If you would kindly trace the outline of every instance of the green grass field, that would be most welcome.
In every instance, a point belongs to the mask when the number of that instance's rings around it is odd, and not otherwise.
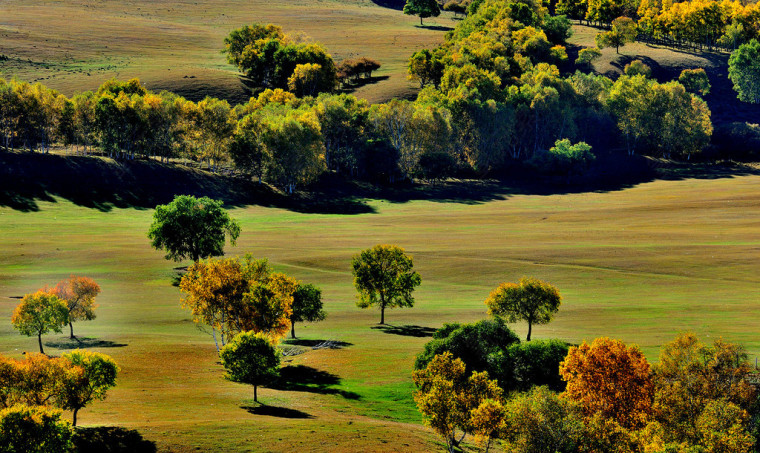
[[[78,91],[93,90],[110,77],[122,79],[138,77],[152,90],[169,89],[194,100],[210,95],[244,103],[249,98],[234,67],[228,64],[221,53],[224,38],[233,29],[255,22],[281,24],[286,33],[295,36],[302,35],[323,44],[337,61],[347,58],[366,56],[377,59],[384,66],[375,74],[377,82],[360,88],[354,93],[373,102],[414,94],[415,86],[406,79],[406,62],[413,52],[421,48],[435,45],[443,39],[443,29],[456,25],[449,12],[425,21],[428,28],[418,27],[419,18],[404,15],[401,11],[381,7],[369,0],[287,0],[283,1],[231,0],[192,2],[181,0],[79,0],[75,1],[10,0],[0,3],[0,53],[9,57],[8,61],[0,63],[0,76],[40,82],[70,95]]]
[[[338,340],[349,344],[339,349],[312,350],[307,346],[298,346],[305,353],[287,358],[288,385],[259,391],[263,407],[253,408],[251,387],[224,381],[210,336],[197,330],[179,304],[180,292],[170,284],[176,265],[151,248],[145,235],[153,212],[149,209],[94,210],[63,200],[39,201],[37,213],[0,208],[0,319],[0,352],[16,357],[36,348],[36,339],[18,335],[7,322],[18,297],[73,274],[93,276],[102,286],[97,320],[75,325],[75,332],[96,350],[112,355],[124,370],[107,400],[82,410],[79,418],[84,426],[113,425],[136,430],[163,451],[354,451],[359,444],[364,451],[427,451],[437,448],[435,436],[422,425],[413,403],[410,375],[414,357],[428,338],[420,335],[447,322],[477,320],[486,316],[483,300],[497,283],[531,275],[558,285],[565,300],[554,323],[534,328],[536,338],[558,338],[575,343],[604,335],[638,343],[653,361],[660,346],[680,331],[693,330],[705,341],[718,337],[745,344],[752,355],[760,354],[757,256],[760,251],[760,175],[751,174],[710,179],[658,180],[618,191],[552,195],[515,195],[507,187],[494,191],[491,201],[409,201],[365,200],[375,212],[356,215],[303,214],[276,208],[253,206],[232,209],[244,229],[238,242],[228,253],[266,257],[280,270],[322,287],[329,319],[321,323],[296,326],[299,336],[307,340]],[[389,310],[386,321],[396,328],[378,329],[379,311],[356,309],[349,262],[354,253],[378,243],[394,243],[407,248],[423,278],[414,309]],[[46,336],[47,352],[57,354],[75,345],[63,334]],[[525,325],[513,326],[523,336]]]

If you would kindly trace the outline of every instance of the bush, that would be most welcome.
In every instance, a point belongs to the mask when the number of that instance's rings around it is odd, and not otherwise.
[[[733,123],[716,126],[712,139],[713,144],[717,149],[718,154],[726,158],[749,159],[757,158],[760,154],[760,125],[741,122],[735,122]]]
[[[430,181],[435,181],[445,179],[452,175],[456,168],[456,161],[449,153],[432,151],[423,153],[419,158],[418,167],[419,176],[423,179]]]
[[[566,40],[572,36],[572,30],[570,20],[564,15],[559,15],[555,16],[549,16],[545,19],[542,27],[549,41],[556,44],[563,44]]]
[[[569,139],[563,139],[555,142],[555,146],[547,151],[537,153],[530,159],[529,164],[542,173],[548,174],[569,176],[575,174],[580,174],[584,173],[595,159],[594,155],[591,151],[591,146],[584,142],[572,144]]]
[[[642,75],[647,78],[651,77],[652,72],[651,68],[640,60],[635,60],[627,64],[624,68],[624,73],[627,75],[632,77],[638,75]]]
[[[593,60],[600,58],[602,54],[600,49],[596,48],[584,48],[579,51],[578,57],[576,60],[576,64],[580,66],[590,66]]]
[[[710,93],[711,86],[708,77],[704,69],[700,68],[696,69],[684,69],[679,76],[678,80],[684,87],[687,91],[704,96]]]
[[[61,419],[62,411],[36,407],[32,407],[21,405],[15,405],[0,412],[0,448],[5,453],[61,453],[71,451],[73,446],[72,442],[73,430],[69,422]]]

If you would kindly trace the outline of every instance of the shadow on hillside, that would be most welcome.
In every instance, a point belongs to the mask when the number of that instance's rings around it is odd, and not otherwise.
[[[279,379],[266,386],[272,389],[334,395],[338,395],[348,399],[356,400],[360,399],[360,395],[354,392],[346,391],[331,387],[340,385],[341,379],[335,374],[303,365],[290,365],[280,368]]]
[[[395,335],[417,337],[433,337],[434,332],[438,329],[415,325],[407,325],[395,326],[386,324],[384,325],[379,325],[371,327],[372,329],[379,330],[385,333]]]
[[[138,431],[117,427],[94,427],[90,428],[77,428],[73,439],[75,447],[75,451],[79,453],[155,453],[157,449],[154,442],[144,439]]]
[[[266,405],[262,403],[258,403],[258,405],[248,406],[241,406],[241,408],[252,414],[257,415],[269,416],[281,418],[296,419],[309,419],[314,417],[309,414],[299,410],[281,407]]]
[[[44,342],[45,346],[61,349],[65,349],[69,350],[87,348],[119,348],[129,346],[125,343],[119,343],[108,340],[102,340],[94,338],[84,337],[77,337],[73,339],[66,337],[68,338]]]
[[[659,178],[664,179],[692,178],[715,179],[758,173],[757,169],[742,164],[671,163],[638,156],[628,157],[621,151],[601,151],[586,174],[570,178],[541,176],[526,166],[518,163],[504,169],[493,179],[455,179],[434,183],[402,183],[389,186],[347,180],[332,173],[327,173],[305,190],[289,196],[244,178],[214,174],[176,164],[163,164],[150,159],[121,162],[93,157],[47,155],[17,152],[0,152],[0,205],[26,212],[39,210],[39,201],[55,202],[55,197],[64,198],[78,205],[104,211],[120,208],[152,209],[158,204],[169,203],[175,195],[186,194],[220,199],[229,207],[256,205],[286,209],[296,212],[351,215],[377,212],[368,200],[381,200],[393,203],[404,203],[416,200],[475,205],[508,198],[514,195],[558,195],[572,193],[617,191]]]

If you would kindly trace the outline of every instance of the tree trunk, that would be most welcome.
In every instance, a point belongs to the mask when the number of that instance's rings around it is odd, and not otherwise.
[[[385,306],[383,303],[381,306],[381,317],[380,324],[383,325],[385,324],[384,319],[384,314]]]
[[[38,334],[38,342],[41,355],[42,354],[44,354],[43,346],[41,340],[41,334],[42,333]]]
[[[421,16],[420,17],[420,25],[423,26],[423,20]]]
[[[73,419],[72,424],[75,428],[77,424],[77,414],[79,409],[77,408],[76,407],[73,411]]]
[[[294,326],[294,322],[291,321],[291,335],[292,339],[296,339]]]
[[[76,337],[74,336],[73,329],[73,325],[72,321],[69,321],[70,331],[70,337],[71,339],[75,339]]]
[[[257,397],[257,385],[254,385],[254,402],[258,402]]]
[[[530,341],[531,340],[532,324],[532,323],[529,319],[528,324],[528,332],[526,341]]]

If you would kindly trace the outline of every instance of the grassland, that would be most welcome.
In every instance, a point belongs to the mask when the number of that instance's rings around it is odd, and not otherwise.
[[[275,1],[253,0],[227,0],[196,2],[181,0],[80,0],[74,1],[10,0],[0,3],[0,52],[10,59],[0,63],[0,76],[40,82],[70,95],[78,91],[93,90],[110,77],[125,79],[138,76],[151,90],[169,89],[196,101],[210,94],[236,102],[246,102],[249,95],[240,81],[235,68],[227,64],[224,55],[220,54],[224,37],[233,29],[253,22],[281,24],[287,34],[304,36],[324,44],[336,60],[361,56],[376,58],[384,66],[375,75],[376,83],[359,88],[355,94],[374,102],[414,94],[414,85],[406,79],[406,61],[415,50],[441,42],[443,30],[455,24],[449,13],[426,21],[426,27],[419,27],[417,17],[404,15],[400,11],[379,6],[369,0],[297,0]]]
[[[615,191],[548,195],[516,194],[507,187],[495,185],[490,197],[456,197],[443,201],[392,202],[387,199],[362,200],[372,209],[358,215],[310,214],[254,205],[233,208],[244,232],[229,253],[267,257],[276,268],[323,287],[328,319],[321,323],[297,326],[302,354],[287,358],[286,380],[275,389],[262,389],[258,395],[267,406],[253,407],[252,388],[224,381],[211,338],[196,329],[179,304],[180,294],[170,283],[176,266],[151,249],[145,236],[152,210],[136,208],[94,209],[60,198],[37,201],[35,213],[0,207],[0,320],[0,352],[14,356],[35,349],[35,339],[18,335],[7,322],[19,296],[74,273],[93,276],[102,286],[98,320],[74,325],[85,346],[113,355],[123,368],[119,383],[104,403],[97,403],[79,413],[82,425],[112,425],[136,430],[163,451],[342,451],[435,450],[435,436],[422,426],[411,399],[410,369],[430,330],[446,322],[478,320],[486,316],[483,300],[497,283],[531,274],[559,286],[565,301],[554,323],[534,329],[535,336],[559,338],[575,343],[607,335],[640,344],[650,359],[655,360],[659,346],[680,331],[693,330],[706,340],[718,337],[745,344],[753,356],[760,354],[757,257],[760,250],[760,174],[750,171],[738,176],[658,180]],[[376,243],[395,243],[407,248],[423,278],[415,308],[387,312],[390,328],[378,329],[379,312],[355,308],[349,263],[353,254]],[[78,345],[62,335],[48,335],[46,350],[53,355]],[[312,350],[307,345],[327,338],[348,343],[340,349]],[[524,325],[513,326],[523,336]]]

